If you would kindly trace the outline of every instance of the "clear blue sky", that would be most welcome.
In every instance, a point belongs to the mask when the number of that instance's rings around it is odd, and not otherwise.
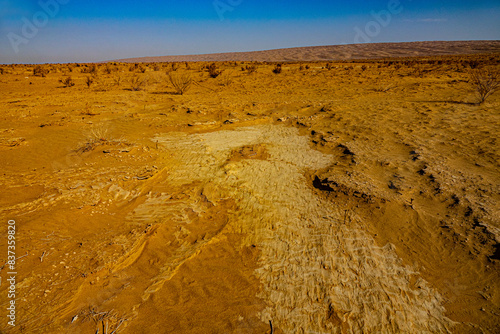
[[[141,1],[121,0],[42,0],[38,1],[18,0],[0,0],[0,63],[90,62],[132,57],[195,54],[240,51],[250,51],[301,46],[328,45],[361,42],[392,42],[434,40],[500,40],[500,0],[371,0],[332,1],[262,0],[146,0]],[[373,13],[382,13],[378,20]]]

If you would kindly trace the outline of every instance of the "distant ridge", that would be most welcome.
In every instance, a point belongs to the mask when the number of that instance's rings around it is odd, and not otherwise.
[[[191,55],[166,56],[131,58],[113,60],[121,62],[166,62],[197,61],[265,61],[274,62],[347,60],[362,59],[373,59],[403,57],[418,57],[448,55],[460,55],[488,53],[500,53],[500,41],[436,41],[392,43],[375,43],[325,46],[301,47],[278,49],[263,51],[222,53]]]

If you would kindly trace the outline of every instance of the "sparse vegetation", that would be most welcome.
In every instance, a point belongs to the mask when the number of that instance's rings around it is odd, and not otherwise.
[[[212,63],[207,67],[209,74],[209,75],[211,78],[215,78],[219,76],[222,72],[222,70],[219,70],[216,64],[217,63]]]
[[[46,76],[49,72],[48,68],[45,68],[47,67],[40,65],[36,65],[33,71],[34,76],[37,76],[46,77]]]
[[[115,86],[120,86],[120,85],[122,81],[122,76],[119,74],[115,74],[115,76],[113,78],[113,82]]]
[[[172,64],[171,62],[171,71],[177,71],[179,67],[178,63],[173,62]]]
[[[282,71],[282,64],[276,64],[273,70],[271,71],[275,74],[280,74]]]
[[[90,88],[94,81],[94,77],[89,75],[89,76],[86,77],[86,81],[85,82],[88,87],[89,88]]]
[[[500,85],[499,77],[498,72],[490,71],[482,69],[474,69],[470,71],[470,83],[476,92],[479,98],[478,104],[484,103],[487,98],[497,90]]]
[[[231,73],[229,72],[225,72],[220,76],[221,80],[221,85],[226,87],[230,86],[233,81],[233,77]]]
[[[74,319],[81,317],[82,321],[91,321],[95,324],[96,328],[96,333],[109,334],[116,334],[119,330],[123,323],[128,320],[113,310],[109,311],[98,311],[95,307],[90,307],[86,310],[80,312],[79,316],[75,317]]]
[[[169,79],[170,82],[176,91],[177,94],[183,95],[190,87],[192,83],[192,79],[190,75],[188,73],[180,74],[169,72],[167,75]]]
[[[148,78],[146,77],[142,77],[139,75],[134,75],[134,76],[130,78],[130,82],[131,88],[133,91],[139,91],[145,89],[145,86],[146,88],[148,82]]]
[[[98,68],[96,64],[91,64],[91,65],[86,67],[82,69],[82,73],[88,73],[93,75],[97,75],[98,73]]]
[[[257,66],[254,64],[250,64],[252,65],[246,65],[245,69],[249,75],[250,74],[253,73],[257,71]]]
[[[65,88],[71,87],[75,85],[75,84],[71,76],[68,76],[63,79],[60,79],[59,82],[61,82]]]

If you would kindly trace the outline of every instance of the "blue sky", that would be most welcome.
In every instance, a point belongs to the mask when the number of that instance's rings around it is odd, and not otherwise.
[[[89,62],[134,57],[260,50],[301,46],[348,44],[359,42],[392,42],[434,40],[500,40],[500,0],[465,1],[461,0],[377,0],[325,1],[221,0],[149,0],[139,1],[123,0],[119,1],[75,0],[0,0],[0,63]]]

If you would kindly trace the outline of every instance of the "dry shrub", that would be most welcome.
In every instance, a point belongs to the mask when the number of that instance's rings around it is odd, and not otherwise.
[[[139,91],[145,89],[148,83],[148,78],[146,77],[142,77],[138,75],[134,75],[134,76],[130,78],[130,82],[131,88],[133,91]]]
[[[36,76],[46,77],[46,76],[49,72],[49,71],[46,67],[41,65],[36,65],[33,71],[33,74]]]
[[[220,82],[221,85],[226,87],[230,86],[233,81],[233,77],[231,73],[229,72],[224,72],[220,77],[221,81]]]
[[[94,323],[96,327],[96,333],[109,334],[114,334],[118,333],[120,328],[124,322],[128,320],[123,316],[119,314],[114,310],[108,311],[99,311],[93,307],[89,307],[88,310],[81,311],[79,315],[73,318],[74,320],[80,318],[85,322],[89,321]]]
[[[61,82],[65,88],[74,86],[75,84],[71,77],[72,76],[68,76],[63,79],[60,79],[59,82]]]
[[[479,99],[478,104],[482,104],[487,98],[497,90],[500,84],[498,73],[490,70],[480,69],[474,69],[470,71],[470,78],[469,82],[472,86],[478,95]]]
[[[98,73],[98,68],[96,64],[91,64],[90,66],[86,66],[86,67],[82,69],[81,73],[88,73],[93,75],[97,75]]]
[[[178,94],[183,95],[190,87],[192,83],[192,79],[190,75],[191,74],[185,73],[181,74],[170,72],[168,72],[167,75],[169,79],[170,82]]]
[[[256,72],[257,68],[258,67],[254,64],[250,64],[252,65],[246,65],[245,69],[249,75],[250,74]]]
[[[180,68],[179,67],[178,63],[173,62],[172,64],[171,62],[171,71],[176,71]]]
[[[86,79],[85,83],[87,84],[88,88],[90,88],[94,81],[94,77],[92,76],[87,76]]]
[[[215,78],[219,76],[222,72],[222,70],[219,70],[216,64],[214,62],[207,67],[209,74],[211,78]]]
[[[111,74],[116,71],[118,71],[118,68],[109,63],[107,63],[104,68],[104,72],[107,74]]]
[[[282,71],[282,64],[276,64],[273,70],[271,71],[275,74],[280,74]]]
[[[119,74],[115,74],[114,78],[113,76],[113,81],[114,85],[119,86],[120,86],[122,80],[122,76]]]

